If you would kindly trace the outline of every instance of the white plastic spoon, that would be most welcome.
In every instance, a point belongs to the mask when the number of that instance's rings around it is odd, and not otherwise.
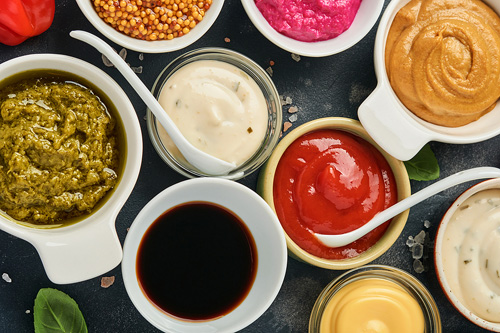
[[[120,56],[105,42],[93,34],[83,31],[71,31],[69,36],[82,41],[92,46],[108,58],[110,61],[118,70],[135,90],[167,132],[174,143],[187,161],[201,171],[207,174],[216,176],[219,175],[226,175],[236,167],[236,164],[219,159],[200,150],[195,147],[185,138],[171,119],[156,99],[144,84]]]
[[[469,181],[480,179],[500,177],[500,169],[492,167],[479,167],[462,171],[440,180],[412,195],[400,201],[394,205],[377,214],[368,222],[359,228],[347,233],[334,235],[320,234],[315,234],[319,241],[325,245],[331,247],[340,247],[351,243],[357,240],[390,219],[426,199],[444,190],[456,185]]]

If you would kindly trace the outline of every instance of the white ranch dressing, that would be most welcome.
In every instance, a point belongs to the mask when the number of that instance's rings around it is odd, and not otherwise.
[[[500,322],[500,190],[491,189],[479,192],[464,201],[457,209],[448,224],[444,235],[442,249],[443,270],[451,290],[466,307],[479,317],[492,322]]]
[[[178,70],[165,82],[158,99],[163,108],[167,112],[184,136],[197,148],[220,159],[240,165],[250,158],[259,148],[266,135],[268,120],[268,112],[266,100],[261,90],[255,81],[239,68],[231,64],[214,60],[200,60],[188,64]],[[169,150],[175,150],[174,154],[180,154],[171,141],[163,127],[158,123],[158,132],[161,140]]]

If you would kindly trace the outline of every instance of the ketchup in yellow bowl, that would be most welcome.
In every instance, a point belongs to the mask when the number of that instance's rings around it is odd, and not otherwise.
[[[273,195],[275,210],[286,233],[295,243],[310,254],[327,259],[343,259],[356,257],[376,243],[381,238],[389,224],[385,223],[362,238],[344,247],[332,248],[325,246],[316,239],[313,233],[338,234],[349,232],[363,225],[379,212],[396,203],[397,199],[396,181],[389,165],[386,160],[378,150],[365,140],[344,131],[327,129],[311,132],[303,135],[293,142],[284,152],[277,166],[273,184]]]

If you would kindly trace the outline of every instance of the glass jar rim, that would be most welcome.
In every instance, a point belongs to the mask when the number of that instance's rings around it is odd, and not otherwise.
[[[317,298],[310,315],[309,326],[309,333],[319,333],[321,320],[323,314],[326,306],[332,297],[341,289],[351,283],[361,280],[371,278],[377,278],[386,280],[395,283],[406,291],[411,296],[416,299],[422,310],[425,321],[425,333],[438,333],[442,332],[440,314],[434,299],[427,289],[417,278],[405,271],[391,266],[372,264],[374,265],[367,265],[350,270],[342,274],[330,282],[322,291]]]
[[[186,162],[179,162],[169,151],[163,143],[158,132],[157,120],[149,109],[147,109],[146,119],[149,136],[154,148],[164,162],[177,172],[189,178],[204,177],[209,176],[237,180],[244,177],[257,170],[267,159],[271,154],[273,149],[279,140],[282,123],[282,107],[276,87],[266,71],[250,58],[238,52],[224,48],[214,47],[206,47],[190,51],[176,58],[165,67],[158,76],[151,90],[154,96],[158,97],[165,83],[172,74],[183,66],[195,61],[204,60],[214,60],[223,61],[239,68],[252,78],[260,87],[265,97],[268,110],[268,129],[265,137],[260,147],[248,160],[227,175],[220,176],[216,176],[205,174],[192,167]]]

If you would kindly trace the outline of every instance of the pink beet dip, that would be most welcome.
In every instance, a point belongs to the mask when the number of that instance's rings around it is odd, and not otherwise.
[[[361,0],[255,0],[256,6],[268,22],[275,30],[284,35],[300,41],[313,42],[326,40],[334,38],[341,34],[349,28],[353,21],[360,6]]]

